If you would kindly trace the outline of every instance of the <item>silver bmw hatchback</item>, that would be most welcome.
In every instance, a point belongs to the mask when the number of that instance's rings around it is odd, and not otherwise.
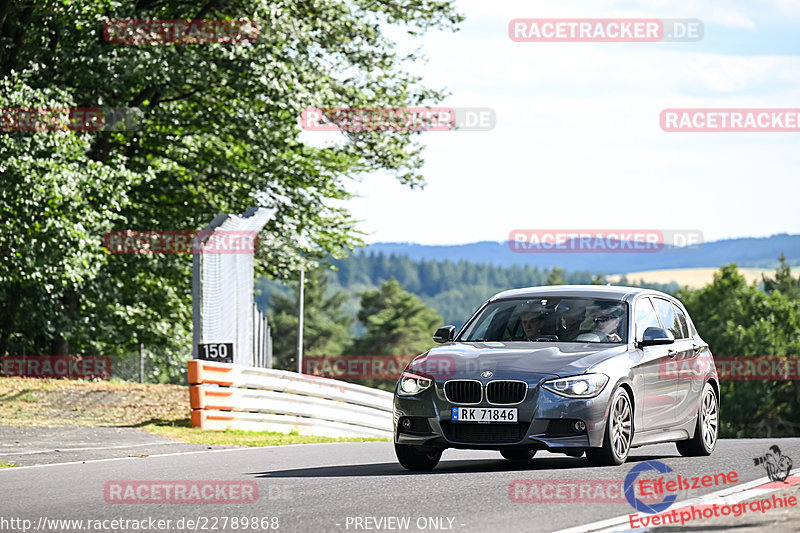
[[[588,459],[593,466],[624,464],[631,448],[654,443],[676,442],[678,451],[685,456],[709,455],[715,448],[719,425],[719,380],[712,355],[682,304],[667,294],[639,287],[591,286],[551,286],[511,290],[495,295],[481,306],[458,334],[451,325],[438,329],[433,340],[441,345],[414,359],[403,372],[397,384],[394,399],[394,443],[397,457],[402,466],[413,471],[434,469],[446,448],[498,450],[506,460],[527,461],[540,449]]]

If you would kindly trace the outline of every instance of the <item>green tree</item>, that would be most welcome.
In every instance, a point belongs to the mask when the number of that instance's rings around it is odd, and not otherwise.
[[[433,345],[432,336],[436,329],[442,325],[442,318],[417,297],[405,291],[393,277],[376,290],[371,290],[361,293],[361,308],[357,316],[365,328],[365,334],[354,341],[350,352],[359,355],[417,355],[426,351]]]
[[[561,285],[565,284],[564,276],[567,272],[563,269],[554,266],[551,271],[546,280],[545,285]]]
[[[685,304],[700,334],[709,345],[713,354],[719,357],[742,357],[759,356],[792,357],[800,356],[800,303],[777,291],[767,294],[755,285],[748,285],[735,264],[724,266],[714,277],[713,283],[697,290],[685,289],[679,291],[678,296]],[[797,381],[724,381],[721,385],[722,400],[721,435],[728,437],[768,437],[797,435],[800,430],[800,388]]]
[[[601,273],[596,275],[592,277],[590,284],[595,285],[606,285],[608,282],[606,276],[606,275]]]
[[[304,354],[311,355],[340,355],[350,339],[348,332],[351,318],[343,308],[349,300],[348,294],[341,290],[330,290],[327,271],[320,267],[307,272],[304,290],[304,330],[303,334]],[[299,283],[294,283],[294,298],[289,298],[280,294],[273,295],[271,309],[268,314],[273,342],[273,367],[296,371],[297,367],[296,357],[297,351]]]
[[[340,1],[266,0],[204,2],[92,0],[0,1],[0,107],[111,107],[140,109],[145,119],[136,131],[0,132],[0,217],[4,223],[0,240],[0,352],[133,354],[139,340],[187,353],[191,289],[191,258],[183,256],[109,256],[101,247],[103,234],[110,229],[199,230],[217,213],[240,213],[254,205],[273,207],[277,215],[266,227],[257,257],[259,271],[281,279],[291,278],[304,257],[342,256],[362,242],[354,221],[344,206],[349,180],[377,170],[387,171],[409,187],[421,186],[421,150],[414,133],[356,132],[343,134],[341,143],[320,147],[301,141],[298,118],[307,107],[397,107],[435,104],[444,95],[423,85],[406,67],[418,55],[401,56],[385,29],[394,27],[418,36],[432,28],[452,28],[462,19],[449,0]],[[112,44],[103,39],[103,24],[109,19],[204,19],[256,19],[261,36],[250,44]]]
[[[797,279],[792,276],[791,269],[786,260],[785,254],[782,252],[779,259],[779,266],[776,268],[775,277],[771,278],[762,274],[762,281],[766,292],[770,294],[777,291],[792,299],[800,299],[800,279]]]

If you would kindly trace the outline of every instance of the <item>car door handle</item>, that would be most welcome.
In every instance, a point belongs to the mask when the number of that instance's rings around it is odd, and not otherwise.
[[[677,353],[677,351],[675,350],[669,349],[667,353],[667,356],[671,358],[674,357]]]

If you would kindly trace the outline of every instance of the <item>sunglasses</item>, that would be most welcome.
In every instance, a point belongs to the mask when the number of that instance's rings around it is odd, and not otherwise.
[[[605,315],[603,316],[599,316],[594,318],[595,323],[596,322],[604,322],[615,319],[618,319],[619,317],[611,315]]]

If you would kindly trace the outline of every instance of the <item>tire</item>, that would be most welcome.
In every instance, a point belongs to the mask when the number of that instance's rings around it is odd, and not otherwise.
[[[690,439],[675,442],[678,452],[685,457],[709,456],[713,451],[717,441],[719,425],[719,409],[718,400],[712,386],[707,382],[704,386],[699,405],[694,436]]]
[[[405,469],[413,471],[430,471],[437,465],[441,458],[443,450],[434,450],[427,452],[422,451],[416,446],[400,444],[395,443],[394,445],[397,458],[399,462]]]
[[[501,450],[500,453],[502,456],[504,458],[511,461],[519,461],[521,462],[530,460],[536,455],[536,450]]]
[[[599,448],[586,448],[586,457],[593,466],[615,466],[623,464],[627,459],[633,435],[633,406],[629,394],[625,389],[620,387],[614,393],[610,404],[609,413],[604,434],[603,445]]]

